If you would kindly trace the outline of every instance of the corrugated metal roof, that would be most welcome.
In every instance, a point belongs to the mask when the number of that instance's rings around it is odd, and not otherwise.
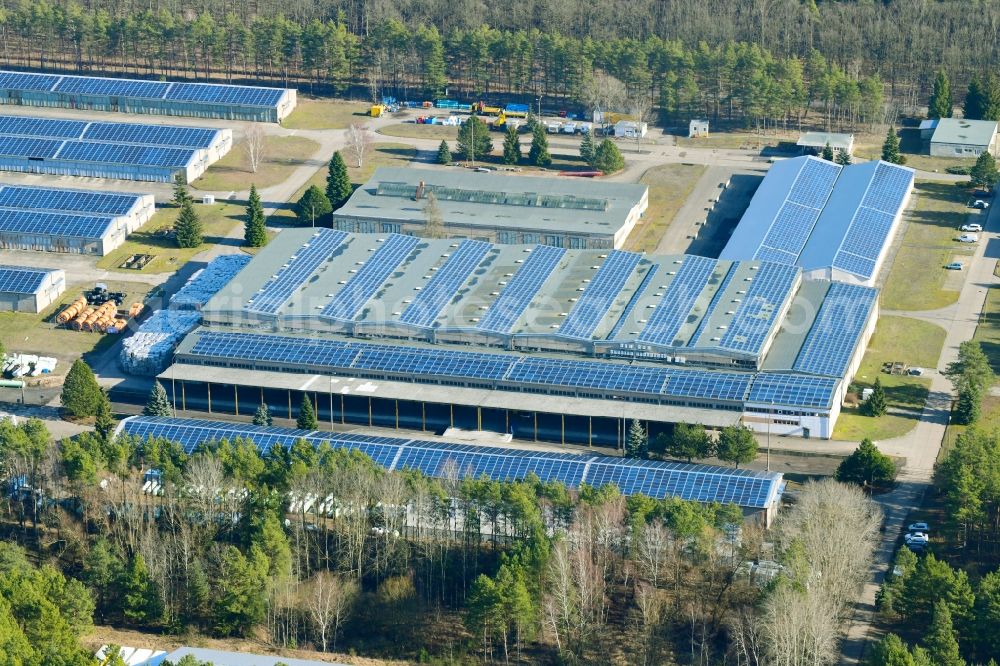
[[[823,149],[828,143],[834,150],[845,150],[849,152],[853,149],[854,138],[853,134],[845,133],[817,132],[807,132],[801,135],[797,143],[798,146],[817,148]]]
[[[951,118],[941,118],[938,123],[931,139],[932,143],[975,145],[984,147],[990,145],[997,131],[997,121],[970,120]]]

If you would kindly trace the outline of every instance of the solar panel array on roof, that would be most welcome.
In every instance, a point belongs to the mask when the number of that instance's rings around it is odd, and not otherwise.
[[[781,306],[791,293],[794,286],[799,277],[799,268],[792,266],[766,262],[761,264],[753,276],[751,284],[736,311],[733,319],[722,336],[719,345],[724,348],[747,352],[759,353],[765,340],[771,332],[775,321],[781,311]]]
[[[55,157],[64,144],[63,140],[8,136],[0,136],[0,156],[19,157],[25,157],[31,159],[50,159]]]
[[[0,292],[22,294],[34,294],[41,286],[50,272],[46,270],[7,266],[0,266]]]
[[[87,122],[70,120],[21,116],[0,116],[0,135],[5,135],[52,139],[77,139],[81,137],[87,126]]]
[[[684,258],[682,263],[639,335],[639,341],[663,345],[683,344],[683,341],[675,341],[675,337],[687,319],[692,307],[708,281],[717,264],[713,259],[689,255]]]
[[[272,107],[278,104],[286,91],[278,88],[232,85],[189,83],[176,83],[118,78],[32,74],[0,70],[0,89],[46,92],[155,100],[169,100],[244,106]]]
[[[0,209],[0,234],[28,234],[44,236],[58,236],[89,239],[102,238],[113,224],[115,218],[106,216],[73,215],[42,211],[28,211],[8,209]]]
[[[118,216],[127,214],[136,204],[138,197],[134,195],[107,192],[76,190],[66,190],[49,188],[7,185],[1,185],[0,190],[0,207],[99,214]]]
[[[480,264],[492,247],[490,243],[468,239],[462,241],[401,315],[400,322],[425,327],[431,326],[442,310],[455,296],[460,287]]]
[[[245,305],[245,309],[256,313],[273,314],[290,298],[293,292],[309,278],[320,264],[329,258],[331,253],[347,238],[348,233],[336,230],[320,229],[288,261]]]
[[[419,243],[419,238],[397,234],[390,234],[362,265],[334,295],[321,311],[321,316],[339,320],[353,320],[391,274]]]
[[[81,138],[87,141],[92,141],[159,146],[209,149],[213,144],[217,134],[215,129],[162,125],[149,125],[130,123],[93,122],[88,125]]]
[[[832,395],[839,380],[832,378],[815,377],[791,374],[759,373],[754,379],[747,402],[774,405],[794,405],[803,407],[826,408],[830,406]]]
[[[782,474],[710,466],[509,448],[453,444],[426,440],[374,437],[349,433],[339,434],[198,420],[137,416],[122,420],[120,432],[140,439],[161,438],[177,443],[190,453],[202,445],[239,438],[251,441],[263,452],[275,445],[289,446],[301,438],[316,446],[325,442],[335,449],[342,448],[364,451],[377,463],[390,470],[415,469],[435,478],[488,478],[500,481],[522,480],[532,473],[544,481],[558,481],[575,490],[585,483],[593,486],[616,485],[624,495],[644,494],[658,499],[673,497],[691,501],[729,503],[748,508],[767,508],[777,501],[782,485]]]
[[[197,154],[196,149],[154,147],[125,144],[100,143],[80,141],[67,141],[57,155],[59,159],[72,161],[175,168],[185,168]]]
[[[636,253],[613,250],[601,265],[571,310],[559,329],[559,334],[568,337],[583,339],[590,339],[598,326],[607,313],[614,300],[620,296],[624,285],[634,272],[641,258],[640,254]]]
[[[834,257],[833,266],[866,279],[872,277],[898,213],[908,193],[913,181],[913,171],[908,169],[884,162],[878,162],[860,205],[856,210],[841,244]]]
[[[565,252],[562,248],[538,245],[534,247],[530,255],[503,288],[495,300],[478,323],[477,329],[502,333],[509,333],[514,325],[521,317],[532,300],[552,273]]]
[[[493,388],[516,388],[523,385],[568,387],[581,390],[596,389],[613,394],[628,393],[733,402],[743,402],[760,375],[743,372],[725,372],[674,367],[550,358],[420,347],[413,347],[259,334],[199,331],[189,351],[182,353],[194,359],[281,363],[307,367],[314,371],[381,371],[387,377],[420,382],[420,375],[490,381]],[[820,399],[825,407],[831,404],[836,386],[835,382],[813,386],[815,392],[807,396],[808,404],[802,406],[816,407],[815,401]],[[775,375],[794,379],[797,375]],[[789,400],[798,395],[789,392]],[[800,406],[790,401],[787,406]],[[797,376],[811,381],[808,376]]]
[[[836,282],[831,284],[827,293],[793,366],[796,371],[827,376],[842,377],[845,373],[876,299],[878,291],[865,287]]]
[[[794,263],[807,241],[819,217],[823,207],[829,198],[841,169],[838,165],[818,159],[808,159],[804,163],[754,257],[759,260],[780,261]],[[791,260],[787,260],[785,255],[790,256]]]

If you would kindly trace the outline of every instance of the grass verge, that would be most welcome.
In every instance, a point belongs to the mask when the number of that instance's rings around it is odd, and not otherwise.
[[[654,251],[669,228],[675,216],[707,169],[704,165],[672,164],[650,168],[639,181],[649,187],[649,206],[646,213],[630,234],[626,241],[625,249],[638,252],[650,252]]]
[[[914,427],[926,401],[929,390],[930,380],[924,377],[889,375],[881,371],[883,363],[902,360],[912,366],[934,368],[938,362],[946,333],[944,329],[932,323],[906,317],[885,316],[880,319],[853,383],[860,388],[872,386],[876,378],[880,378],[886,392],[889,413],[882,417],[874,418],[862,415],[856,407],[845,407],[835,426],[834,439],[856,441],[866,437],[877,440],[901,436]],[[904,355],[898,350],[906,350]]]
[[[319,149],[319,144],[307,138],[296,136],[265,136],[263,156],[256,173],[251,170],[247,153],[242,142],[236,144],[230,152],[208,169],[205,174],[192,183],[193,188],[205,191],[227,191],[248,189],[251,182],[261,189],[284,182],[294,169],[303,164]]]
[[[155,257],[142,269],[142,273],[163,273],[174,272],[209,245],[226,242],[227,235],[235,225],[242,224],[245,208],[241,205],[228,202],[220,202],[212,205],[197,204],[195,208],[201,220],[203,229],[203,244],[197,248],[178,248],[173,239],[168,236],[167,231],[172,228],[179,213],[179,208],[169,207],[159,208],[151,220],[133,234],[116,250],[97,261],[98,268],[129,273],[134,271],[118,268],[132,254],[151,254]]]
[[[915,206],[907,213],[909,225],[894,261],[882,295],[882,308],[897,310],[927,310],[940,308],[955,303],[960,290],[947,288],[946,279],[950,273],[943,266],[952,261],[956,255],[971,255],[974,248],[957,242],[958,228],[968,220],[967,195],[964,189],[949,183],[918,182],[914,188]]]
[[[453,141],[457,138],[458,128],[453,126],[435,125],[430,125],[411,123],[398,123],[383,127],[378,130],[379,133],[387,136],[407,138],[429,139]]]
[[[775,147],[783,143],[795,143],[798,137],[798,133],[790,132],[780,132],[776,134],[761,135],[750,132],[720,132],[711,134],[707,137],[696,138],[676,137],[676,146],[681,147],[727,149],[758,150],[767,147]]]
[[[376,143],[371,154],[360,168],[356,167],[345,157],[348,163],[348,171],[352,184],[356,187],[370,179],[375,170],[380,167],[406,167],[416,155],[416,149],[406,144],[388,143]],[[328,170],[321,167],[291,198],[288,206],[277,210],[269,219],[275,221],[288,221],[295,218],[292,206],[310,186],[315,185],[325,190]]]
[[[0,313],[0,339],[8,351],[53,356],[59,360],[54,375],[65,375],[74,360],[84,354],[102,349],[112,344],[119,338],[115,335],[77,331],[56,326],[54,319],[56,314],[93,284],[76,283],[69,287],[58,302],[50,306],[40,314],[7,312]],[[144,301],[152,286],[142,283],[123,281],[105,281],[110,291],[122,291],[126,294],[125,309],[131,302]]]
[[[369,105],[361,102],[350,102],[321,99],[307,98],[300,96],[295,109],[280,125],[290,129],[315,130],[344,129],[356,122],[365,122],[368,117]]]

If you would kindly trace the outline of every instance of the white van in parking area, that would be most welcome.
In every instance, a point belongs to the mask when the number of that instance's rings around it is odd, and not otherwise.
[[[964,243],[974,243],[978,242],[978,235],[974,233],[965,233],[960,235],[957,240]]]

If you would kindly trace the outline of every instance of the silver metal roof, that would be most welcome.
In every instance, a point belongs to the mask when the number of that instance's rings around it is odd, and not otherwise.
[[[931,139],[931,143],[972,145],[986,147],[991,144],[996,134],[998,125],[996,121],[980,120],[970,120],[954,118],[940,118]]]

